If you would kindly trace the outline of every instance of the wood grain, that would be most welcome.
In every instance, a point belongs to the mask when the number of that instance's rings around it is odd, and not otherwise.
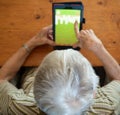
[[[0,0],[0,57],[0,66],[2,66],[9,57],[20,47],[29,39],[39,32],[42,27],[46,26],[51,24],[52,20],[52,2],[69,1],[75,1],[73,0],[11,0]],[[84,25],[84,29],[91,29],[91,27],[102,41],[107,49],[118,62],[120,63],[120,0],[82,0],[82,1],[84,5],[84,15],[86,19],[86,24]],[[48,53],[54,49],[49,46],[42,46],[42,48],[40,47],[34,50],[28,58],[24,65],[25,66],[36,66],[40,63],[44,56],[48,54]],[[80,51],[91,61],[91,63],[95,66],[101,66],[101,64],[99,60],[91,53],[87,51],[83,50]]]

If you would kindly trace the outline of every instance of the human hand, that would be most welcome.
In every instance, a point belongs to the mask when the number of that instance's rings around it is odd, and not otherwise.
[[[83,30],[79,31],[78,24],[77,20],[74,25],[75,33],[78,40],[78,42],[73,45],[73,48],[79,47],[93,51],[97,51],[102,45],[102,44],[101,40],[97,37],[93,31],[94,30],[89,29],[91,30]]]
[[[52,46],[56,45],[55,44],[55,42],[53,40],[52,31],[53,33],[52,28],[52,26],[49,26],[45,27],[35,36],[26,43],[28,46],[28,47],[32,47],[30,48],[32,49],[38,46],[48,44]]]
[[[40,42],[36,45],[41,45],[48,44],[52,46],[56,44],[55,43],[53,40],[52,31],[53,33],[52,26],[51,24],[50,26],[44,27],[35,37],[36,40],[39,40],[36,42]]]

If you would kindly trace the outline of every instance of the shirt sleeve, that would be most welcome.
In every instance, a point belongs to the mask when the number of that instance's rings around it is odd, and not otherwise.
[[[93,105],[90,108],[87,115],[99,114],[108,115],[119,115],[120,113],[120,81],[115,80],[100,88],[100,86],[98,89],[96,93],[96,94]]]
[[[13,85],[7,81],[2,81],[4,82],[0,83],[0,114],[10,114],[14,115],[15,113],[15,115],[24,114],[28,115],[29,114],[33,114],[35,115],[40,114],[39,110],[36,105],[34,98],[34,96],[32,95],[26,95],[22,89],[18,89]]]
[[[120,114],[120,81],[116,80],[115,80],[111,82],[100,89],[110,100],[112,103],[113,101],[114,108],[114,112],[116,115]]]

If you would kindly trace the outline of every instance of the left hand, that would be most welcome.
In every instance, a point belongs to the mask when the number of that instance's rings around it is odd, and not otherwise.
[[[53,46],[55,45],[55,42],[53,41],[52,30],[52,26],[49,26],[45,27],[35,36],[26,43],[29,47],[29,43],[31,47],[32,46],[34,48],[38,46],[47,44]]]

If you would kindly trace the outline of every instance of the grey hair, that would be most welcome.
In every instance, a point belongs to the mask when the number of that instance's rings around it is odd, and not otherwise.
[[[94,96],[93,95],[96,90],[99,80],[98,76],[95,73],[91,65],[88,61],[80,52],[70,49],[66,50],[56,50],[48,54],[44,59],[38,68],[36,74],[34,85],[34,91],[35,99],[40,109],[49,115],[81,115],[92,104]]]

